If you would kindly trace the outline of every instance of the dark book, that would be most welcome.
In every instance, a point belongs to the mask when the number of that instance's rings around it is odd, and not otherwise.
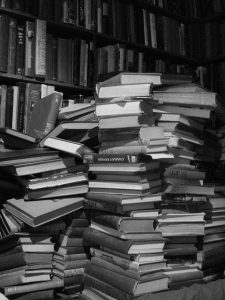
[[[7,73],[14,74],[16,74],[16,55],[17,37],[17,20],[13,18],[10,18],[9,23],[9,31],[8,50],[8,58]]]
[[[13,110],[13,97],[14,91],[12,86],[9,86],[7,89],[6,103],[5,118],[5,126],[11,128],[12,128],[12,124]]]
[[[23,132],[27,134],[28,134],[28,129],[30,124],[32,112],[35,104],[41,99],[41,86],[40,84],[30,83],[25,83],[26,90],[25,93],[24,120],[24,125]],[[22,86],[22,84],[19,85]]]
[[[0,128],[0,137],[1,137],[3,141],[5,146],[8,148],[17,149],[21,149],[32,148],[37,146],[37,143],[36,138],[33,137],[18,131],[10,128],[4,127],[5,128]]]
[[[8,66],[8,50],[9,32],[9,25],[10,17],[7,15],[2,14],[1,16],[0,14],[0,45],[1,43],[0,52],[0,72],[7,72]]]
[[[27,76],[32,77],[34,76],[35,58],[35,22],[30,21],[26,21],[25,26],[25,68],[24,75]]]
[[[39,139],[43,138],[46,135],[55,127],[55,125],[57,118],[59,109],[61,105],[62,98],[62,94],[57,92],[55,92],[41,99],[35,103],[33,103],[33,106],[30,118],[30,120],[28,123],[27,130],[27,134]]]
[[[71,122],[67,121],[69,122],[63,122],[59,124],[42,139],[39,143],[41,147],[44,145],[44,141],[49,137],[56,137],[73,141],[84,143],[88,142],[88,140],[92,138],[97,136],[98,128],[98,123],[96,122],[79,122],[73,121],[75,122]]]
[[[81,41],[80,38],[75,38],[74,41],[74,54],[73,71],[73,82],[75,85],[79,85],[80,79],[80,45]]]
[[[50,290],[41,290],[33,292],[29,292],[24,294],[19,295],[15,298],[13,299],[18,300],[36,300],[43,299],[54,300],[54,294],[55,294],[53,289],[48,289]]]
[[[148,161],[152,160],[150,156],[146,156],[142,154],[102,154],[92,153],[90,154],[84,154],[83,158],[83,162],[89,164],[104,163],[108,164],[109,163],[136,163],[141,162]]]
[[[54,63],[53,56],[53,48],[54,38],[52,34],[48,33],[47,35],[46,42],[46,79],[51,80],[55,79],[54,78],[53,73],[53,67]]]
[[[46,199],[44,207],[42,200],[30,201],[26,201],[23,199],[11,199],[7,201],[5,205],[5,209],[17,217],[22,220],[27,224],[33,227],[39,226],[53,220],[61,217],[79,209],[83,207],[83,197],[72,197],[70,198],[63,198],[59,200]]]

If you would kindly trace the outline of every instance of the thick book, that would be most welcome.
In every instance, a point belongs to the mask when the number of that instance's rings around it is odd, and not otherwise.
[[[58,117],[59,120],[66,120],[79,118],[81,116],[87,115],[94,112],[95,111],[95,107],[93,104],[87,103],[76,103],[68,107],[63,107],[59,110]]]
[[[7,72],[8,58],[8,51],[9,33],[9,26],[10,18],[9,16],[5,14],[1,14],[0,17],[0,29],[1,27],[0,42],[1,45],[0,50],[0,72]]]
[[[83,197],[70,197],[72,198],[52,199],[46,199],[43,206],[43,200],[30,201],[26,201],[23,199],[9,199],[5,204],[5,209],[15,216],[23,221],[27,224],[33,227],[39,226],[46,223],[59,218],[72,212],[82,208],[83,206]]]
[[[92,264],[88,264],[85,269],[86,274],[90,275],[111,285],[119,289],[120,289],[130,295],[136,296],[152,292],[162,291],[163,290],[167,290],[168,288],[168,277],[164,275],[158,278],[147,281],[140,281],[117,273],[108,269]]]
[[[153,241],[145,240],[122,240],[99,231],[89,227],[85,232],[83,238],[84,236],[84,240],[93,245],[99,245],[107,247],[121,252],[127,254],[148,253],[152,253],[162,251],[163,247],[164,247],[165,241],[163,238]]]
[[[17,32],[16,49],[16,70],[15,74],[22,75],[24,75],[25,63],[25,32],[25,25],[18,25],[17,28]]]
[[[10,18],[9,23],[9,31],[8,50],[8,60],[7,69],[7,73],[12,74],[16,74],[16,48],[17,42],[16,44],[17,36],[17,20],[14,18]]]
[[[91,222],[92,224],[103,225],[124,233],[142,233],[146,232],[150,233],[155,231],[155,220],[150,218],[137,218],[121,216],[104,213],[99,213],[101,214],[94,214],[91,218]]]
[[[103,102],[105,98],[120,97],[152,97],[152,92],[153,84],[151,83],[143,83],[137,84],[133,83],[135,84],[125,84],[123,85],[119,84],[107,86],[100,86],[98,90],[98,98],[102,99]]]
[[[64,152],[71,154],[77,157],[82,158],[83,155],[87,153],[93,153],[93,151],[88,147],[83,144],[77,142],[69,141],[65,139],[62,139],[54,137],[48,137],[44,142],[44,146],[47,147],[51,148]]]
[[[140,154],[103,154],[95,153],[92,153],[88,154],[84,154],[83,157],[83,162],[86,163],[91,164],[104,163],[108,164],[109,163],[137,163],[151,160],[151,157],[146,155]]]
[[[153,110],[153,107],[150,101],[148,100],[139,99],[139,100],[136,99],[132,101],[120,101],[113,103],[109,103],[99,102],[97,103],[95,112],[98,117],[103,117],[107,116],[120,115],[141,114],[141,113],[152,114]]]
[[[34,104],[28,125],[27,132],[27,134],[36,138],[40,140],[41,139],[51,131],[55,126],[55,125],[57,118],[59,109],[61,105],[62,99],[62,94],[58,92],[55,92],[41,99]]]

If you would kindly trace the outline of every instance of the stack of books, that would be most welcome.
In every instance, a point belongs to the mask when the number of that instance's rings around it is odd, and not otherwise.
[[[66,227],[60,233],[56,242],[56,246],[53,258],[53,272],[54,276],[59,278],[63,280],[64,284],[63,293],[75,298],[83,289],[83,279],[84,269],[85,265],[89,262],[89,247],[84,243],[83,238],[83,234],[85,230],[89,225],[89,221],[83,209],[81,209],[69,215],[66,221]]]
[[[54,250],[54,245],[52,241],[56,242],[56,237],[65,230],[66,224],[62,219],[72,213],[83,208],[84,195],[88,190],[87,165],[83,165],[78,154],[71,155],[58,150],[51,150],[47,147],[43,148],[33,147],[35,148],[16,150],[9,150],[1,152],[0,167],[3,172],[14,179],[20,189],[20,193],[11,198],[6,199],[1,210],[1,229],[2,245],[6,246],[1,248],[2,261],[8,261],[8,265],[2,264],[2,269],[6,275],[2,280],[3,293],[7,296],[19,294],[26,294],[31,297],[30,293],[36,293],[36,297],[42,298],[42,292],[44,297],[53,297],[54,290],[65,285],[62,278],[52,277],[52,270],[53,266],[52,261]],[[11,238],[15,244],[16,245],[12,245]],[[82,237],[80,237],[80,243],[82,243]],[[15,258],[16,263],[12,262]]]
[[[143,83],[119,84],[114,86],[111,81],[97,86],[98,98],[96,105],[96,114],[99,119],[99,134],[100,146],[99,153],[84,154],[83,158],[84,162],[89,164],[90,179],[89,184],[89,192],[85,197],[85,208],[91,210],[90,216],[91,224],[84,234],[85,240],[92,244],[91,251],[92,256],[91,261],[85,268],[83,295],[93,292],[93,288],[99,293],[106,293],[114,299],[128,298],[168,289],[168,277],[162,272],[166,267],[163,249],[166,241],[160,231],[156,231],[156,220],[159,209],[157,205],[162,201],[161,188],[160,163],[153,159],[153,155],[166,152],[168,139],[164,138],[163,129],[155,126],[155,118],[153,114],[153,108],[155,104],[151,100],[151,89],[153,85],[149,82]],[[123,77],[122,73],[119,78]]]

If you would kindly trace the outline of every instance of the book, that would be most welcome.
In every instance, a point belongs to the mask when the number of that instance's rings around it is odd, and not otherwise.
[[[9,31],[8,50],[8,60],[7,69],[7,73],[14,74],[16,74],[16,48],[17,42],[16,44],[17,34],[17,20],[14,18],[10,18],[9,23]]]
[[[83,237],[85,241],[94,245],[99,245],[107,247],[111,249],[119,251],[122,253],[128,254],[147,253],[152,253],[162,251],[163,247],[164,247],[165,241],[164,239],[158,239],[157,241],[141,240],[122,240],[118,238],[109,235],[89,227],[85,232]]]
[[[25,57],[24,71],[24,75],[29,77],[33,77],[34,76],[35,52],[35,22],[31,21],[26,21],[25,26],[25,53],[24,57]]]
[[[95,107],[93,104],[87,103],[77,103],[67,107],[63,107],[59,110],[58,117],[59,120],[66,120],[79,118],[81,116],[87,115],[94,112],[95,111]]]
[[[95,153],[92,153],[88,154],[84,154],[83,157],[83,162],[86,163],[90,164],[105,163],[130,163],[138,163],[146,161],[151,160],[151,157],[146,155],[140,154],[103,154]]]
[[[0,291],[6,296],[23,294],[25,293],[39,291],[41,290],[42,291],[54,289],[63,287],[64,285],[63,280],[61,279],[50,280],[49,281],[33,283],[28,285],[16,285],[8,287],[1,287]]]
[[[47,31],[46,33],[47,28],[47,24],[45,20],[37,19],[35,23],[35,49],[34,68],[34,73],[36,77],[45,77],[46,73],[46,47]]]
[[[151,102],[148,100],[139,99],[141,100],[134,99],[136,100],[130,101],[117,101],[114,103],[105,103],[103,102],[97,103],[95,111],[97,116],[99,117],[103,117],[117,115],[125,115],[138,114],[145,113],[150,115],[153,111],[153,107]]]
[[[122,116],[117,115],[113,116],[109,116],[102,118],[99,119],[99,129],[103,130],[107,129],[128,128],[143,127],[154,126],[155,124],[155,117],[150,114],[150,115],[145,114],[135,115],[127,115],[129,114]]]
[[[107,147],[109,146],[103,147],[103,145],[99,151],[100,155],[101,153],[104,154],[125,154],[130,153],[137,154],[141,153],[144,154],[149,155],[154,159],[154,157],[150,155],[161,153],[166,153],[167,149],[167,145],[153,145],[155,146],[147,145],[129,145],[131,146],[125,145],[126,146],[121,146]]]
[[[75,162],[73,157],[68,157],[66,158],[60,158],[52,159],[48,161],[44,160],[30,162],[26,162],[26,158],[24,163],[19,162],[12,164],[12,163],[2,166],[3,170],[7,173],[20,176],[31,175],[48,171],[60,170],[69,168],[75,166]]]
[[[112,162],[108,163],[93,163],[89,165],[89,171],[96,173],[106,173],[113,174],[117,173],[122,174],[138,174],[138,173],[151,171],[159,169],[159,163],[158,161],[150,160],[149,162],[131,163],[120,162],[116,163]]]
[[[17,149],[32,148],[37,146],[37,142],[36,138],[18,131],[17,130],[6,127],[2,127],[4,128],[0,128],[0,135],[6,147]]]
[[[100,86],[98,90],[98,98],[100,99],[104,99],[102,100],[103,102],[105,98],[120,97],[146,97],[150,97],[151,99],[152,94],[152,90],[153,86],[152,83],[141,83],[137,84],[133,83],[135,84],[127,84],[121,85],[121,84],[106,86]]]
[[[58,92],[55,92],[41,99],[34,104],[30,118],[30,122],[28,122],[27,134],[36,138],[40,140],[41,139],[51,131],[55,126],[56,121],[57,119],[58,111],[61,105],[62,99],[62,94]],[[40,119],[41,116],[41,121]]]
[[[212,186],[208,186],[186,185],[182,184],[184,185],[169,185],[165,191],[165,193],[172,194],[184,194],[201,195],[214,195],[214,187]]]
[[[44,138],[39,141],[39,146],[43,148],[44,141],[49,137],[56,137],[70,140],[83,143],[94,137],[97,137],[98,127],[98,123],[96,122],[82,122],[74,121],[72,122],[68,121],[66,122],[62,122],[59,124],[47,134]]]
[[[7,72],[8,56],[8,51],[9,33],[9,27],[10,17],[6,14],[1,14],[0,19],[1,36],[0,37],[1,46],[0,53],[0,72]]]
[[[26,201],[23,199],[9,199],[5,204],[5,209],[15,216],[23,221],[32,227],[36,227],[68,214],[79,209],[83,207],[83,197],[70,197],[72,198],[52,199],[46,199],[43,206],[43,200],[30,201]]]
[[[165,138],[164,133],[162,128],[155,126],[150,126],[146,127],[130,128],[127,129],[123,128],[123,130],[119,129],[107,129],[101,130],[99,131],[98,136],[99,142],[110,141],[123,141],[127,139],[139,139],[144,142],[145,141],[150,141],[156,139],[160,139]]]
[[[140,210],[143,209],[150,209],[154,208],[154,203],[160,203],[162,200],[162,194],[151,194],[141,197],[143,196],[131,196],[119,194],[115,195],[104,193],[98,193],[88,192],[85,196],[85,205],[90,207],[93,209],[99,209],[108,210],[115,213],[117,212],[120,213],[125,213],[139,208]]]
[[[126,233],[141,233],[139,234],[146,232],[150,233],[155,231],[155,220],[150,218],[137,218],[121,216],[104,213],[99,213],[101,214],[94,214],[91,218],[91,224],[102,225],[108,227],[109,227],[118,231]]]
[[[48,188],[44,188],[33,190],[27,190],[25,196],[24,194],[24,199],[27,200],[32,200],[43,199],[41,200],[47,199],[58,198],[62,198],[81,195],[87,193],[88,191],[88,186],[87,181],[83,181],[79,182],[58,186]]]
[[[70,141],[63,139],[52,137],[48,137],[44,142],[44,147],[47,147],[62,151],[73,155],[80,158],[86,153],[92,153],[93,151],[88,147],[80,143],[76,142]]]
[[[59,154],[57,151],[41,148],[35,147],[37,148],[25,149],[9,150],[0,152],[0,164],[1,166],[14,165],[14,164],[30,162],[50,160],[57,159],[59,158]],[[4,131],[8,132],[8,129],[3,129],[3,134],[6,132]],[[9,130],[9,131],[11,135],[12,130]]]
[[[152,292],[160,291],[169,289],[168,288],[168,279],[165,275],[158,278],[154,280],[154,279],[144,282],[136,280],[114,272],[108,269],[104,269],[99,266],[90,264],[88,264],[85,269],[86,274],[90,275],[111,285],[117,288],[130,295],[136,296]]]
[[[31,190],[35,190],[60,186],[81,182],[85,182],[88,180],[87,175],[83,173],[79,173],[75,174],[74,173],[71,173],[67,174],[56,174],[51,176],[39,178],[29,179],[31,180],[23,180],[23,178],[20,182],[24,185],[24,187]]]
[[[147,73],[127,72],[120,72],[120,73],[104,81],[98,83],[97,85],[97,89],[98,89],[102,86],[110,86],[118,84],[124,85],[125,84],[135,84],[152,83],[155,85],[167,84],[171,85],[188,83],[192,82],[192,76],[183,74],[155,73],[151,73],[145,72]]]
[[[25,65],[25,26],[23,25],[18,25],[17,28],[16,54],[16,71],[15,73],[19,75],[24,75],[25,69],[24,71]]]

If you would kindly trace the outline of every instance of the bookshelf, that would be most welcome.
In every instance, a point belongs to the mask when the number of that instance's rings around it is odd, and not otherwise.
[[[123,63],[124,68],[117,69],[112,65],[118,63],[111,61],[106,63],[112,67],[106,68],[107,73],[125,70],[140,71],[185,72],[191,73],[198,64],[189,50],[185,49],[184,32],[195,19],[190,17],[192,8],[183,10],[184,8],[179,1],[173,1],[173,5],[167,1],[162,5],[161,1],[126,1],[122,0],[114,1],[104,0],[88,1],[32,1],[32,5],[25,1],[0,1],[0,14],[16,20],[16,30],[20,25],[26,27],[26,22],[36,23],[37,19],[45,22],[46,28],[44,41],[46,64],[46,74],[40,78],[34,74],[27,76],[16,71],[10,72],[6,71],[0,73],[2,84],[15,84],[19,81],[54,85],[57,91],[61,91],[68,96],[79,93],[89,96],[93,93],[95,84],[98,79],[98,65],[104,63],[107,59],[105,54],[99,54],[102,48],[110,55],[116,51],[112,48],[116,45],[123,47],[129,60]],[[53,55],[53,42],[57,42],[58,50],[58,68],[56,77],[48,74],[51,67],[49,60],[49,54]],[[160,44],[162,40],[160,24],[161,20],[164,27],[168,27],[171,33],[181,37],[174,44],[164,40],[164,45]],[[141,33],[132,37],[120,23],[123,18],[130,20],[129,24],[133,29]],[[150,36],[150,18],[156,23],[156,36]],[[84,67],[76,70],[70,66],[77,63],[73,61],[81,61]],[[136,10],[140,17],[140,24],[135,24],[133,14]],[[116,15],[122,6],[124,12],[118,16]],[[65,65],[69,74],[62,75],[65,70]],[[101,62],[101,56],[105,55],[104,62]],[[75,55],[73,50],[81,51]],[[154,41],[159,44],[151,45]],[[73,45],[81,42],[82,45]],[[76,77],[85,77],[81,79]],[[182,15],[183,11],[187,12]]]

